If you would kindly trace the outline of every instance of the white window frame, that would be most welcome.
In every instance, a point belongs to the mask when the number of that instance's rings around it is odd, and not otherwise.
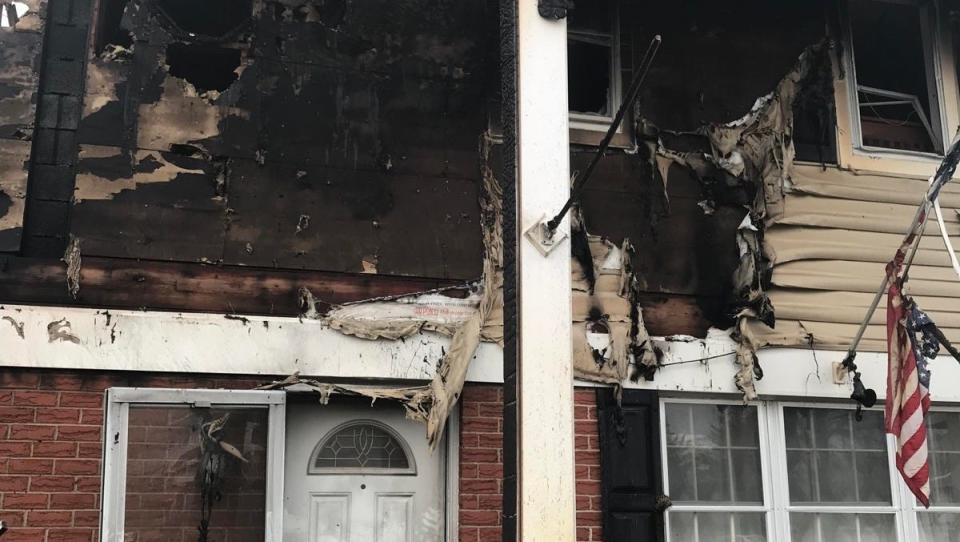
[[[757,401],[749,405],[757,409],[758,431],[761,450],[761,464],[764,502],[763,506],[705,505],[673,504],[665,513],[665,533],[667,541],[678,542],[671,539],[670,512],[766,512],[767,540],[791,542],[789,515],[792,512],[865,514],[870,513],[894,514],[897,540],[903,542],[919,540],[918,514],[929,512],[960,513],[960,506],[938,506],[934,502],[927,512],[921,507],[900,477],[895,465],[896,445],[893,435],[886,435],[888,475],[891,486],[891,504],[887,506],[825,506],[791,505],[789,499],[789,486],[783,409],[791,407],[811,409],[816,408],[840,410],[852,410],[856,407],[849,403],[786,400],[782,401]],[[713,398],[670,397],[660,397],[660,426],[661,468],[664,491],[669,496],[669,479],[666,438],[666,405],[672,403],[743,405],[743,401]],[[960,416],[960,406],[933,405],[930,410],[953,412]]]
[[[601,115],[578,112],[569,110],[569,124],[571,130],[583,130],[597,132],[606,132],[613,120],[614,116],[622,101],[621,50],[620,0],[609,0],[611,8],[610,49],[610,87],[608,91],[608,109],[609,115]],[[571,39],[576,40],[576,34],[588,35],[588,33],[571,30],[568,25],[567,36],[568,43]],[[583,9],[590,9],[590,5],[584,2]],[[623,123],[618,129],[618,133],[623,133]],[[596,36],[606,37],[606,34],[597,34]]]
[[[740,406],[757,409],[758,431],[760,451],[763,505],[721,505],[675,504],[668,508],[664,515],[664,523],[666,540],[671,540],[670,513],[675,512],[761,512],[765,514],[765,523],[769,540],[773,527],[773,497],[770,484],[767,478],[770,471],[770,446],[767,433],[764,429],[767,425],[765,408],[761,402],[745,405],[742,401],[718,399],[709,400],[685,398],[673,398],[668,397],[660,399],[660,441],[662,464],[662,484],[665,489],[669,488],[668,456],[666,432],[666,405],[671,404],[700,404]]]
[[[101,499],[101,528],[100,541],[105,542],[124,542],[124,524],[129,411],[130,405],[145,406],[153,405],[164,406],[188,405],[199,407],[238,408],[264,406],[268,408],[267,460],[264,541],[269,542],[280,542],[282,537],[285,427],[286,393],[282,391],[137,388],[111,388],[106,391],[106,409],[104,439],[103,488]]]
[[[849,4],[849,0],[843,4],[842,31],[842,58],[834,58],[834,89],[837,119],[837,159],[840,167],[858,170],[928,177],[942,157],[942,153],[927,153],[905,150],[863,146],[862,141],[859,105],[850,19],[847,15]],[[932,6],[921,6],[921,10],[929,12],[925,16],[921,13],[922,23],[931,26],[924,34],[925,55],[929,55],[928,64],[928,94],[933,93],[937,99],[931,106],[931,123],[942,141],[941,146],[948,146],[953,137],[953,128],[960,125],[960,92],[958,88],[951,35],[948,23],[943,16],[939,0],[934,0]],[[882,2],[916,5],[910,0],[874,0]]]
[[[891,492],[891,504],[887,506],[849,506],[827,505],[791,505],[789,499],[789,481],[787,477],[785,430],[783,408],[794,408],[840,410],[855,410],[855,406],[849,403],[772,402],[764,406],[772,411],[768,431],[778,431],[772,451],[778,465],[776,474],[771,478],[778,501],[777,512],[778,536],[777,540],[790,540],[790,527],[789,516],[791,512],[859,514],[868,514],[872,513],[893,515],[897,529],[897,539],[902,542],[916,538],[905,538],[905,533],[902,492],[899,481],[899,475],[895,466],[895,446],[891,436],[887,434],[885,440],[887,456],[888,476]]]
[[[909,540],[920,540],[919,531],[919,515],[926,513],[953,513],[960,514],[960,505],[937,506],[936,502],[931,502],[930,509],[925,509],[917,503],[916,499],[904,483],[900,483],[902,499],[910,513],[904,516],[908,518],[907,525],[907,532],[913,537]],[[951,412],[960,416],[960,406],[935,406],[931,407],[930,412]]]

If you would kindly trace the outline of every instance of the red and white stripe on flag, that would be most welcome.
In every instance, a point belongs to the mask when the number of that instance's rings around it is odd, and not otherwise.
[[[892,280],[887,295],[888,378],[885,411],[886,432],[895,436],[897,444],[896,465],[907,486],[925,507],[929,507],[929,470],[925,420],[930,404],[929,390],[919,381],[917,362],[906,327],[906,312],[902,295],[896,280]]]

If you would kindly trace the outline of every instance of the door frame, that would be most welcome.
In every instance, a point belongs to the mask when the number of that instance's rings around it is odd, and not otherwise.
[[[106,390],[103,440],[102,487],[100,506],[100,542],[123,542],[125,508],[127,448],[128,444],[127,431],[130,405],[179,405],[233,407],[265,406],[268,411],[267,460],[264,542],[283,542],[284,461],[286,440],[287,391],[247,390],[231,390],[115,387]],[[454,408],[448,419],[444,438],[446,442],[434,453],[441,453],[441,467],[444,477],[443,503],[445,512],[445,542],[456,542],[458,538],[459,514],[459,466],[460,408]]]

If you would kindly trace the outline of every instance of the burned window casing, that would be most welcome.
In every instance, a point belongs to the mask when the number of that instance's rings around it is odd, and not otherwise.
[[[855,105],[855,127],[859,134],[858,144],[863,147],[938,154],[944,150],[935,61],[938,50],[936,26],[936,7],[933,3],[895,2],[884,0],[850,0],[847,5],[849,62],[852,73],[850,93]]]

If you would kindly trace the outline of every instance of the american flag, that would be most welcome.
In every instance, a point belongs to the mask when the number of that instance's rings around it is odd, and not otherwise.
[[[885,414],[886,432],[895,436],[897,442],[896,465],[907,486],[925,507],[929,507],[929,469],[925,419],[930,406],[929,385],[929,373],[926,359],[916,337],[915,313],[923,314],[916,310],[911,310],[910,303],[902,294],[896,273],[890,273],[887,302],[888,375]],[[894,263],[891,267],[900,267]]]

